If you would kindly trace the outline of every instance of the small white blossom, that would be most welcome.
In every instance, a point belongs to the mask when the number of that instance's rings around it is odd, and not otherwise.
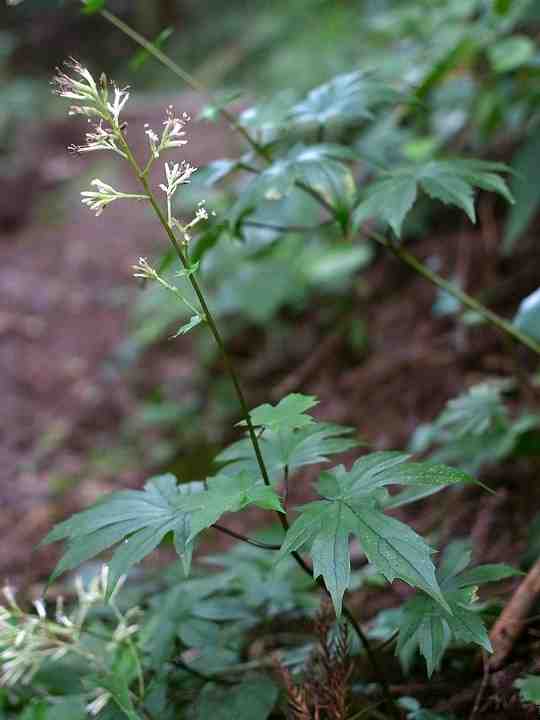
[[[133,265],[132,267],[135,271],[133,276],[137,278],[148,279],[156,279],[157,273],[155,269],[149,265],[148,261],[144,257],[140,257],[137,264]]]
[[[86,133],[86,144],[81,146],[71,145],[67,148],[71,152],[77,154],[102,150],[106,150],[115,152],[126,159],[126,153],[118,147],[118,139],[116,134],[111,130],[103,126],[103,120],[98,124],[94,125],[93,130]]]
[[[40,619],[43,620],[47,618],[47,615],[45,607],[43,600],[41,598],[34,600],[33,604]]]
[[[10,607],[14,609],[19,609],[17,604],[15,595],[15,591],[13,587],[8,585],[6,585],[2,588],[2,592],[8,603]]]
[[[160,188],[169,196],[172,197],[180,185],[183,184],[189,183],[192,175],[196,172],[197,168],[193,166],[187,161],[182,161],[179,163],[170,164],[165,162],[165,171],[167,184],[160,184]]]
[[[150,128],[144,131],[148,138],[151,151],[153,158],[159,158],[159,141],[160,143],[159,136]]]
[[[112,696],[111,696],[110,692],[101,688],[97,688],[95,692],[96,692],[96,696],[91,702],[86,705],[86,711],[93,716],[97,716],[106,706],[109,702]]]
[[[112,103],[107,103],[107,108],[111,113],[113,117],[115,125],[119,125],[119,116],[125,105],[130,95],[127,87],[122,89],[119,88],[114,85],[113,84],[114,98]]]
[[[81,191],[82,203],[95,212],[97,217],[102,213],[104,208],[112,202],[119,199],[148,199],[148,195],[135,194],[118,191],[111,186],[98,179],[94,179],[90,184],[96,188],[96,190]]]
[[[101,100],[97,86],[89,70],[81,65],[78,61],[72,58],[64,64],[67,72],[58,68],[57,73],[53,80],[53,84],[54,92],[60,96],[65,98],[90,102],[100,104]],[[67,73],[71,71],[75,77]]]
[[[184,112],[181,118],[175,116],[173,106],[168,106],[166,119],[163,124],[164,128],[162,135],[160,146],[160,150],[172,149],[187,144],[187,140],[183,138],[187,135],[183,129],[191,118]]]

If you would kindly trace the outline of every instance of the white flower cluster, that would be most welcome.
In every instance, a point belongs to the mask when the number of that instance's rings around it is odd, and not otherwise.
[[[81,644],[81,637],[89,610],[96,604],[105,602],[108,576],[108,566],[103,566],[101,572],[86,587],[79,577],[75,583],[77,602],[73,610],[69,615],[65,613],[63,598],[58,596],[53,616],[49,617],[43,599],[38,599],[33,603],[35,612],[31,613],[24,611],[17,602],[13,588],[7,586],[2,589],[6,605],[0,605],[0,686],[27,685],[39,669],[48,662],[59,660],[70,652],[81,656],[96,670],[102,672],[105,668],[102,658],[94,655]],[[139,629],[137,624],[130,622],[141,611],[134,607],[122,616],[114,604],[114,596],[124,581],[124,576],[117,585],[109,601],[117,619],[117,624],[106,647],[111,654],[123,643],[129,640]],[[92,693],[87,706],[88,713],[97,715],[109,701],[111,696],[106,690],[97,688]]]
[[[69,115],[85,115],[93,126],[86,134],[85,145],[71,145],[68,149],[73,153],[85,153],[102,150],[114,152],[130,163],[148,192],[147,176],[153,163],[165,151],[181,147],[187,143],[185,128],[190,119],[187,113],[177,116],[172,105],[168,107],[160,135],[146,124],[145,129],[150,151],[146,165],[142,169],[136,161],[124,135],[125,123],[121,123],[120,116],[129,98],[128,88],[119,89],[116,85],[109,83],[104,74],[97,83],[90,71],[72,58],[63,69],[59,69],[53,81],[54,91],[60,96],[77,102],[70,107]],[[182,230],[185,243],[189,240],[188,230],[202,220],[208,219],[208,214],[202,206],[196,211],[196,215],[188,225],[182,226],[172,215],[172,199],[180,185],[188,183],[196,168],[187,161],[165,164],[166,184],[159,185],[167,197],[167,220],[170,228],[177,227]],[[82,203],[98,215],[112,202],[119,199],[138,199],[149,200],[155,204],[150,194],[136,194],[119,191],[99,179],[94,179],[91,183],[94,189],[81,192]]]
[[[184,130],[185,125],[192,119],[184,112],[180,118],[175,115],[173,106],[169,105],[163,125],[163,130],[160,137],[148,124],[145,124],[145,132],[148,138],[152,159],[157,159],[163,151],[180,147],[188,143],[184,138],[186,134]]]
[[[112,84],[112,98],[110,98],[109,85],[106,75],[102,74],[99,81],[99,87],[89,70],[73,58],[64,64],[65,70],[58,68],[52,83],[54,92],[60,96],[67,99],[79,101],[80,104],[75,104],[70,107],[69,114],[89,116],[89,118],[98,117],[110,123],[112,127],[118,128],[120,123],[119,116],[130,96],[127,87],[122,89]]]
[[[116,190],[111,186],[98,179],[94,179],[91,183],[97,190],[81,191],[82,203],[95,212],[98,217],[106,206],[115,200],[120,199],[148,199],[147,195],[140,194],[126,193]]]

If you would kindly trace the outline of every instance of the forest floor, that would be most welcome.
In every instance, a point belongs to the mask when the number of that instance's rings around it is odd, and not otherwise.
[[[6,183],[10,204],[0,208],[0,294],[3,298],[0,313],[0,466],[4,471],[0,489],[0,578],[28,588],[41,582],[54,565],[58,549],[35,549],[53,523],[114,488],[142,485],[154,462],[129,464],[129,447],[120,449],[127,461],[107,464],[115,438],[151,387],[176,374],[189,380],[195,362],[188,340],[157,345],[122,372],[116,353],[129,334],[129,309],[139,289],[130,269],[141,254],[156,258],[162,245],[153,220],[138,208],[115,203],[97,220],[81,206],[76,195],[88,183],[90,162],[66,155],[65,146],[77,140],[77,129],[61,121],[21,130],[22,161]],[[516,347],[510,353],[503,339],[490,328],[465,329],[451,318],[433,316],[434,289],[392,260],[379,258],[355,285],[354,310],[367,328],[368,350],[355,356],[342,333],[323,334],[316,302],[297,323],[295,348],[281,353],[266,349],[258,331],[249,331],[230,340],[252,405],[296,390],[319,396],[318,414],[328,420],[352,425],[374,449],[404,448],[419,423],[432,420],[447,401],[481,378],[508,376],[531,361],[526,352]],[[476,488],[463,489],[435,506],[421,503],[409,517],[420,529],[440,523],[442,541],[469,534],[475,539],[475,561],[515,562],[525,546],[527,526],[539,505],[540,491],[529,466],[513,463],[511,476],[501,466],[491,474],[497,494],[486,497]],[[478,230],[469,225],[441,231],[414,245],[417,256],[437,262],[443,275],[457,278],[471,293],[489,287],[489,304],[504,315],[512,315],[520,299],[540,285],[540,259],[533,249],[504,261],[495,253],[500,232],[496,209],[483,197]],[[527,651],[536,631],[533,626],[514,664],[501,671],[476,719],[530,717],[518,702],[511,683],[527,663]],[[188,158],[198,165],[226,155],[232,141],[226,130],[218,125],[193,125]],[[461,679],[452,677],[437,708],[468,715],[481,681],[481,669],[466,688]],[[135,136],[145,122],[160,122],[143,106],[129,122]],[[375,609],[373,599],[359,596],[354,601],[365,620]],[[178,107],[194,115],[200,102],[194,95],[180,97]],[[408,591],[397,584],[384,601],[390,606]],[[256,346],[257,362],[249,353]],[[303,484],[296,499],[307,492]]]

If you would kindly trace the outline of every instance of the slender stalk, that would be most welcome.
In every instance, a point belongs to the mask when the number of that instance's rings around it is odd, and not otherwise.
[[[218,104],[210,90],[152,43],[126,23],[110,11],[104,9],[100,11],[100,15],[131,39],[193,89],[208,97],[211,101]],[[269,161],[270,157],[268,151],[252,137],[249,133],[237,120],[234,115],[225,108],[220,106],[218,111],[222,116],[244,139],[257,154]]]
[[[540,355],[540,344],[476,300],[428,268],[415,257],[383,236],[372,231],[365,233],[380,244],[391,250],[403,262],[430,281],[456,298],[467,307],[479,313],[482,317],[502,331],[530,349]],[[111,12],[105,9],[99,12],[104,18],[125,34],[192,88],[215,101],[208,88],[176,63],[152,43]],[[225,108],[219,106],[218,111],[231,127],[239,133],[258,156],[268,163],[272,160],[270,151],[255,140],[245,128],[239,123],[234,115]],[[317,191],[301,181],[296,181],[295,185],[314,198],[331,216],[334,220],[338,220],[336,209]],[[258,172],[253,167],[252,172]]]
[[[193,273],[188,273],[189,280],[200,304],[203,314],[221,353],[226,369],[232,380],[247,427],[260,472],[264,482],[267,486],[271,485],[269,476],[261,451],[258,437],[251,420],[248,407],[235,369],[228,355],[222,338],[207,303],[202,290]],[[120,130],[119,137],[128,159],[142,185],[150,203],[169,239],[184,269],[189,269],[189,260],[181,244],[169,224],[166,216],[156,199],[144,172],[140,167],[123,135]],[[356,620],[351,610],[344,603],[343,611],[359,638],[382,688],[388,710],[394,718],[399,718],[399,711],[390,693],[385,674],[379,664],[367,637]],[[296,562],[306,574],[313,578],[313,570],[297,551],[291,553]],[[285,532],[290,528],[286,513],[275,512]],[[327,592],[323,583],[319,578],[318,584]]]
[[[392,252],[395,256],[418,274],[422,276],[441,289],[451,295],[468,308],[476,312],[502,332],[524,345],[540,356],[540,344],[500,316],[486,307],[480,302],[435,272],[431,270],[403,247],[397,245],[384,236],[370,230],[364,230],[366,235]]]
[[[274,551],[279,551],[281,547],[280,545],[266,543],[250,538],[217,523],[213,523],[212,527],[222,533],[228,535],[245,543],[259,548]]]
[[[258,437],[252,422],[246,400],[235,369],[226,350],[225,345],[198,281],[193,272],[188,272],[187,276],[200,304],[204,318],[207,323],[219,349],[226,369],[232,381],[248,431],[264,484],[271,487],[270,478],[261,451]],[[166,215],[157,201],[148,181],[148,167],[143,169],[139,165],[120,127],[111,121],[111,127],[115,128],[118,139],[128,161],[140,182],[153,209],[184,269],[190,270],[189,258],[172,228]],[[385,702],[392,717],[400,718],[399,711],[390,693],[386,677],[373,652],[368,639],[349,608],[344,603],[343,611],[359,638],[382,688]],[[176,67],[174,62],[115,16],[105,10],[101,14],[126,33],[169,67]],[[336,210],[315,190],[301,183],[297,184],[321,203],[333,217],[337,219]],[[290,553],[303,571],[313,579],[313,570],[297,551]],[[257,145],[246,131],[245,136],[255,150],[269,161],[269,157],[265,149]],[[290,528],[286,513],[275,512],[283,528],[286,532]],[[320,578],[316,583],[328,592]],[[230,121],[236,128],[236,121],[232,115]],[[227,119],[230,114],[221,112]]]

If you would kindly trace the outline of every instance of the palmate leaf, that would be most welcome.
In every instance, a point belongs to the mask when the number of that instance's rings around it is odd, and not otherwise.
[[[289,113],[289,122],[301,128],[306,127],[334,125],[345,125],[355,122],[372,118],[374,109],[382,105],[398,101],[401,97],[399,93],[373,76],[358,71],[339,75],[328,82],[311,90],[303,101],[296,104]]]
[[[455,158],[446,160],[432,160],[426,163],[398,168],[385,174],[368,189],[364,201],[357,207],[353,218],[355,226],[359,227],[365,220],[372,218],[390,226],[397,237],[400,237],[404,219],[415,203],[419,189],[432,198],[463,209],[473,223],[476,219],[474,203],[474,188],[479,188],[501,194],[508,202],[513,203],[513,198],[504,179],[497,173],[507,171],[507,167],[499,163]]]
[[[472,386],[467,392],[449,401],[437,420],[437,426],[452,430],[456,438],[469,434],[478,435],[483,434],[505,422],[508,417],[508,411],[502,400],[502,393],[508,389],[508,383],[491,381]]]
[[[527,675],[515,681],[514,686],[519,689],[521,701],[525,703],[532,703],[540,706],[540,675]]]
[[[229,220],[233,227],[237,226],[241,220],[263,202],[270,200],[280,200],[291,192],[296,182],[302,182],[322,195],[328,203],[337,208],[346,208],[351,206],[356,192],[356,186],[352,173],[344,162],[357,159],[355,153],[349,148],[337,144],[326,143],[307,146],[301,144],[295,145],[285,156],[276,160],[266,169],[254,178],[242,192],[229,214]]]
[[[207,683],[203,688],[194,706],[193,720],[207,720],[211,718],[215,720],[228,720],[232,717],[236,720],[266,720],[271,713],[278,697],[278,689],[271,679],[265,676],[258,676],[247,678],[240,684],[230,687],[225,687],[212,683]]]
[[[114,493],[90,508],[55,526],[43,542],[48,543],[63,540],[67,541],[67,549],[54,571],[51,580],[111,547],[119,544],[112,556],[109,567],[108,593],[112,592],[119,578],[156,548],[167,534],[172,533],[175,548],[188,572],[195,538],[200,532],[214,523],[226,512],[236,512],[249,505],[282,511],[279,496],[252,476],[241,472],[233,475],[212,477],[208,480],[206,489],[203,483],[177,484],[175,476],[168,474],[151,479],[142,491],[127,490]]]
[[[330,456],[358,447],[359,441],[353,435],[355,429],[329,423],[314,422],[296,430],[266,430],[259,440],[261,451],[272,482],[280,482],[287,467],[290,478],[300,467],[327,462]],[[216,457],[216,463],[226,465],[220,470],[221,474],[234,474],[243,471],[253,474],[258,472],[258,464],[250,440],[246,437],[228,447]]]
[[[264,404],[256,408],[250,412],[250,417],[254,426],[261,426],[274,431],[286,431],[300,428],[313,423],[315,419],[305,412],[319,403],[316,397],[294,393],[287,396],[274,406],[268,404]],[[241,421],[238,425],[246,425],[246,421]]]
[[[529,295],[521,302],[516,315],[512,323],[521,330],[529,335],[536,340],[540,342],[540,288],[539,288]]]
[[[447,607],[441,605],[425,594],[421,593],[407,601],[403,607],[401,621],[399,627],[400,632],[396,651],[405,667],[409,666],[414,655],[418,649],[426,662],[429,677],[439,668],[445,651],[453,640],[477,644],[489,653],[491,648],[488,634],[482,619],[475,607],[477,587],[488,582],[495,582],[521,573],[504,564],[487,565],[466,569],[471,559],[470,543],[457,541],[448,545],[436,574]]]
[[[308,549],[312,558],[315,577],[322,577],[331,596],[337,615],[341,612],[342,600],[350,579],[350,562],[349,539],[352,534],[357,538],[368,559],[389,582],[399,579],[423,590],[437,602],[449,609],[439,587],[431,557],[433,550],[411,529],[399,521],[384,514],[380,503],[388,496],[384,488],[389,485],[436,487],[472,481],[464,472],[437,464],[408,462],[409,456],[399,452],[376,452],[360,458],[348,472],[342,465],[321,474],[317,490],[322,499],[302,507],[299,515],[288,531],[279,554],[278,560],[293,551]]]

